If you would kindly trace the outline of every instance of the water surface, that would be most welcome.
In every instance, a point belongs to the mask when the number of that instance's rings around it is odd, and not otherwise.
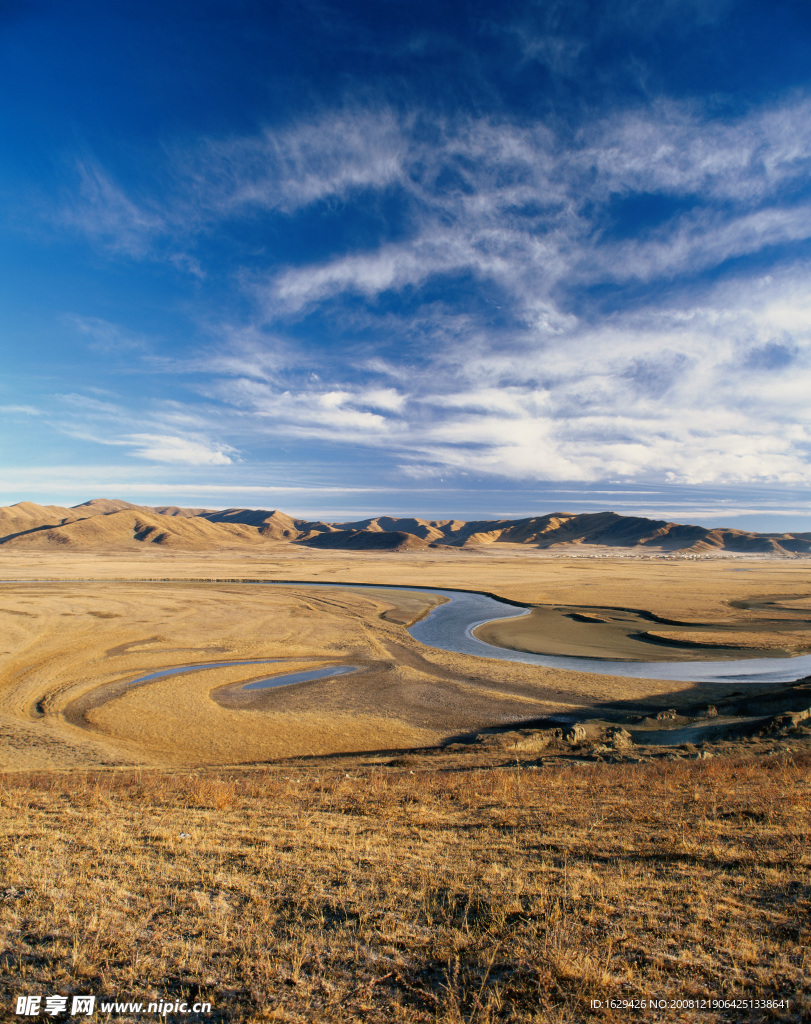
[[[321,668],[285,674],[253,682],[242,687],[245,690],[255,690],[275,688],[313,680],[329,678],[357,671],[357,666],[326,666]]]

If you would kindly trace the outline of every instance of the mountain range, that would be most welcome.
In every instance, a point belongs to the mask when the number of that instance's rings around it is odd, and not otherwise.
[[[542,549],[565,549],[587,546],[636,549],[642,551],[696,553],[726,552],[788,556],[811,553],[811,533],[762,534],[727,528],[708,528],[607,512],[573,514],[556,513],[515,520],[435,520],[382,516],[354,522],[334,523],[296,519],[280,511],[239,508],[216,510],[172,506],[146,507],[119,500],[95,499],[69,508],[25,502],[0,508],[0,546],[13,548],[118,550],[151,544],[182,550],[258,547],[276,541],[323,549],[398,551],[435,547],[467,548],[496,543],[520,544]]]

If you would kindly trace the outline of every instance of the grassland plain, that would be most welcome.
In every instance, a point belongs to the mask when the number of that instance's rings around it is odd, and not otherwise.
[[[83,992],[144,1002],[167,997],[212,1002],[212,1020],[346,1022],[802,1021],[809,1018],[809,736],[769,736],[716,745],[712,759],[689,747],[653,758],[604,757],[575,749],[528,753],[483,743],[437,748],[447,738],[550,713],[623,703],[649,711],[717,697],[712,688],[544,669],[428,651],[403,629],[426,605],[396,592],[272,590],[227,581],[285,579],[471,588],[535,603],[638,608],[708,626],[749,620],[764,630],[776,605],[803,610],[809,598],[807,567],[800,561],[655,562],[540,557],[520,550],[345,555],[280,547],[274,554],[0,555],[0,748],[2,752],[1,1013],[12,1019],[16,995]],[[279,666],[214,668],[128,688],[142,674],[187,663],[287,658],[286,669],[349,661],[362,670],[355,676],[247,696],[241,686]],[[644,1008],[611,1007],[611,1000],[646,1000]],[[120,1012],[105,1019],[123,1022],[145,1018]]]
[[[125,1000],[211,1001],[210,1019],[237,1022],[532,1022],[807,1021],[811,1012],[809,989],[809,755],[607,765],[489,761],[457,754],[414,754],[387,761],[355,757],[222,771],[121,771],[6,775],[0,783],[3,829],[2,1004],[8,1009],[19,993],[96,993]],[[123,1022],[145,1018],[121,1012],[106,1019]]]

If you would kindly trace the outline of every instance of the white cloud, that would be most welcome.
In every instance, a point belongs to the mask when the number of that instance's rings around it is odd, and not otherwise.
[[[145,254],[155,236],[165,229],[165,221],[160,213],[146,208],[129,197],[122,187],[116,184],[105,170],[92,160],[77,161],[78,191],[63,207],[60,218],[63,224],[86,235],[113,250],[138,258]]]
[[[617,314],[594,324],[548,311],[556,329],[550,333],[545,322],[499,339],[440,331],[417,373],[379,359],[324,367],[319,384],[237,378],[219,381],[217,394],[257,429],[279,436],[357,443],[391,452],[412,473],[470,472],[516,480],[642,480],[691,484],[762,482],[793,484],[811,480],[811,414],[806,396],[811,392],[811,302],[805,265],[785,273],[718,285],[699,300]],[[377,393],[352,381],[367,378],[370,367],[398,385]]]
[[[145,434],[131,434],[122,438],[119,443],[133,446],[132,456],[156,462],[196,466],[228,465],[232,463],[236,450],[228,445],[220,444],[171,435]]]
[[[383,402],[370,400],[370,392],[365,389],[306,389],[281,391],[268,384],[245,378],[222,382],[218,387],[218,396],[240,411],[242,417],[251,420],[251,430],[294,438],[314,438],[337,442],[363,443],[375,446],[395,432],[399,421],[387,415],[402,404],[392,400],[394,393],[382,392]]]
[[[46,422],[59,434],[95,445],[126,449],[129,456],[158,463],[193,466],[222,466],[241,461],[240,452],[230,444],[210,438],[211,407],[200,404],[190,405],[175,401],[151,403],[148,409],[138,408],[137,400],[130,398],[127,402],[111,392],[104,400],[87,394],[71,393],[51,396]]]
[[[811,204],[802,204],[789,208],[767,208],[740,215],[734,219],[714,214],[693,215],[682,218],[677,228],[663,229],[650,238],[607,246],[602,256],[595,254],[590,266],[584,266],[582,272],[585,278],[623,281],[633,277],[648,281],[687,272],[693,274],[710,267],[716,267],[729,259],[763,251],[770,247],[811,238]]]
[[[401,413],[404,409],[407,399],[394,388],[371,388],[359,392],[356,399],[359,404],[386,412]]]
[[[242,215],[258,208],[290,212],[326,198],[343,197],[357,190],[385,187],[402,176],[404,159],[409,144],[401,123],[391,110],[355,109],[329,111],[320,117],[279,130],[266,129],[257,135],[205,140],[193,150],[178,153],[176,159],[178,177],[187,192],[190,185],[198,216],[202,219]]]
[[[12,415],[22,415],[39,416],[43,415],[42,410],[30,405],[20,404],[11,404],[7,405],[0,405],[0,413]]]
[[[245,137],[206,141],[177,156],[178,193],[161,210],[128,197],[97,167],[84,170],[84,231],[134,253],[167,224],[188,236],[263,210],[286,216],[329,200],[332,209],[395,194],[405,223],[400,231],[304,264],[245,270],[239,279],[260,307],[255,323],[208,325],[216,340],[200,360],[167,364],[167,371],[193,374],[228,437],[245,448],[293,438],[375,447],[422,471],[467,471],[521,480],[802,481],[810,479],[811,303],[806,266],[784,266],[784,247],[811,240],[811,205],[803,192],[811,173],[811,99],[800,96],[732,118],[715,115],[694,103],[658,102],[584,123],[572,139],[554,125],[482,118],[450,118],[346,106],[293,126]],[[111,403],[96,400],[81,407],[82,421],[119,421],[112,435],[142,459],[224,466],[236,456],[228,444],[207,440],[205,411],[198,407],[164,408],[137,425]],[[651,286],[636,307],[595,319],[581,295],[589,288],[638,282]],[[290,340],[312,312],[324,317],[327,355]],[[770,262],[770,274],[757,276],[729,264],[748,255]],[[649,203],[649,223],[622,211],[626,199]],[[701,281],[701,273],[726,267],[730,280],[712,287]],[[576,62],[578,51],[553,48],[536,58]],[[406,313],[385,300],[394,292],[407,298]],[[107,331],[103,322],[85,321],[86,333]]]
[[[786,200],[791,189],[805,184],[811,169],[811,100],[800,99],[731,120],[714,119],[692,106],[670,102],[585,124],[573,144],[544,126],[470,119],[443,122],[429,144],[411,133],[411,124],[388,117],[382,135],[398,152],[385,179],[386,188],[395,183],[412,206],[412,232],[405,239],[338,256],[325,262],[288,268],[256,285],[269,318],[301,309],[350,292],[373,298],[387,291],[419,287],[434,276],[470,273],[498,283],[524,318],[542,318],[555,309],[554,292],[581,281],[667,278],[716,266],[730,259],[811,237],[811,206]],[[604,220],[611,200],[642,194],[682,200],[652,232],[640,229],[633,241],[612,238]],[[320,177],[324,195],[347,196],[342,175]],[[316,168],[324,166],[315,149],[306,152]],[[323,157],[327,166],[333,162],[329,141]],[[375,123],[369,122],[369,138],[374,138]]]
[[[90,346],[102,352],[119,351],[141,351],[145,349],[147,343],[146,338],[125,328],[120,325],[98,317],[86,316],[75,314],[65,314],[62,318],[63,323],[88,339]]]
[[[387,240],[310,265],[289,267],[257,281],[270,318],[351,291],[370,297],[424,283],[433,275],[470,272],[497,282],[527,316],[537,305],[548,309],[557,289],[574,281],[658,277],[690,272],[771,246],[811,237],[811,212],[789,198],[811,175],[811,99],[800,96],[732,118],[714,115],[696,104],[660,99],[643,107],[584,121],[573,135],[551,125],[482,117],[439,117],[424,110],[401,114],[383,106],[344,105],[298,123],[245,136],[205,140],[174,154],[175,188],[168,196],[133,198],[91,159],[79,163],[80,193],[63,213],[63,220],[104,244],[131,255],[144,255],[158,236],[170,233],[175,241],[215,230],[221,221],[253,217],[258,209],[289,215],[327,199],[333,207],[358,201],[362,192],[382,197],[394,190],[406,212],[408,229],[398,241]],[[682,200],[652,233],[638,232],[633,243],[613,238],[606,230],[612,202],[640,195]],[[175,252],[166,257],[195,262],[196,255]],[[188,263],[189,272],[201,276],[207,268]]]

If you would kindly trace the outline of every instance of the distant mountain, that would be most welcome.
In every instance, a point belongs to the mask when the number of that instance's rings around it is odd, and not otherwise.
[[[444,547],[466,548],[499,543],[565,551],[594,546],[644,551],[697,553],[728,552],[789,556],[811,553],[811,533],[761,534],[726,528],[711,529],[607,512],[580,514],[557,513],[517,520],[433,520],[384,516],[346,523],[329,523],[296,519],[280,511],[237,508],[222,510],[191,509],[174,506],[146,507],[119,500],[95,499],[70,508],[24,502],[0,509],[0,544],[6,547],[116,550],[150,544],[185,550],[211,550],[276,543],[294,543],[316,548],[338,550],[400,551]]]
[[[214,523],[245,525],[257,529],[260,535],[268,539],[279,540],[298,540],[302,532],[294,519],[284,513],[277,510],[272,511],[232,508],[223,511],[201,512],[200,517]]]
[[[213,550],[217,548],[261,544],[264,538],[249,526],[226,524],[213,524],[199,517],[175,517],[162,515],[152,510],[124,509],[85,517],[55,526],[44,525],[0,539],[2,546],[37,548],[118,549],[147,543],[187,550]]]
[[[811,552],[811,533],[781,534],[761,534],[725,528],[712,529],[607,512],[578,514],[557,513],[519,520],[491,520],[479,521],[400,519],[383,517],[341,525],[345,529],[355,529],[409,532],[441,545],[466,547],[499,542],[530,545],[542,549],[580,545],[595,545],[620,548],[639,547],[662,551],[709,552],[716,550],[746,553],[793,554]]]
[[[77,514],[97,515],[126,510],[144,510],[143,506],[136,505],[119,499],[92,499],[74,507],[70,510]]]
[[[103,507],[118,504],[114,502],[107,503],[102,500],[95,500],[73,508],[50,505],[44,506],[31,502],[22,502],[12,506],[0,507],[0,540],[44,527],[56,527],[72,522],[102,514],[115,509]]]

